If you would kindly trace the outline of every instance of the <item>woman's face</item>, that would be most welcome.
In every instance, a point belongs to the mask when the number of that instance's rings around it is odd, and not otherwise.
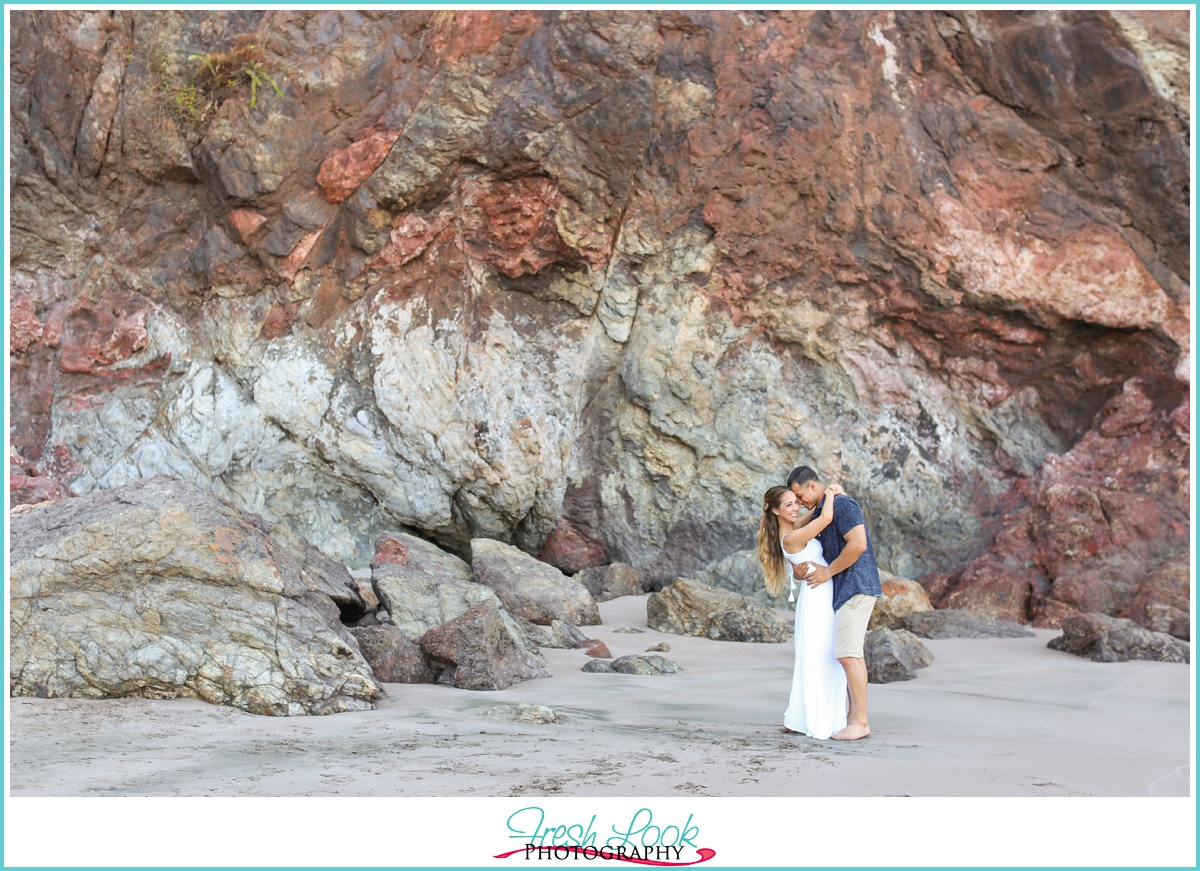
[[[797,522],[799,513],[799,502],[794,492],[788,491],[782,498],[780,502],[779,507],[773,510],[780,518],[786,520],[793,525]]]

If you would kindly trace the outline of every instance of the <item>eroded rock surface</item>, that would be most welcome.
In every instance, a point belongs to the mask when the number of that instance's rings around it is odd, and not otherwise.
[[[269,525],[194,485],[157,476],[113,489],[40,507],[11,519],[10,688],[18,696],[97,698],[133,696],[156,698],[192,697],[261,714],[294,716],[370,709],[381,693],[354,637],[341,625],[337,607],[313,574],[329,567],[292,538],[271,536]]]
[[[1097,610],[1158,624],[1155,571],[1187,551],[1190,345],[1190,34],[1187,14],[1169,10],[463,10],[16,10],[11,23],[11,443],[26,465],[9,482],[18,502],[107,489],[164,472],[201,484],[312,541],[333,558],[365,566],[381,532],[408,529],[464,555],[472,537],[508,541],[569,573],[618,561],[637,568],[651,589],[751,547],[762,492],[800,461],[838,479],[865,507],[881,566],[926,581],[933,602],[1051,626],[1073,613]],[[227,50],[239,41],[256,44],[281,91],[226,88],[203,114],[187,101],[194,56]]]
[[[691,579],[679,579],[661,592],[647,596],[647,623],[651,629],[675,634],[706,637],[716,640],[775,643],[789,640],[791,636],[789,622],[785,616],[762,605],[753,599],[732,592],[711,588]]]

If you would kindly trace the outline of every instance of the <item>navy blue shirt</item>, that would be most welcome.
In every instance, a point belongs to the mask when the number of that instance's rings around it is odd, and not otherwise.
[[[868,532],[866,549],[849,568],[833,576],[833,607],[835,611],[856,594],[864,594],[877,597],[882,595],[881,583],[876,560]],[[817,536],[827,563],[833,563],[846,546],[845,535],[856,526],[861,525],[866,529],[864,518],[860,507],[854,499],[845,495],[835,496],[833,519]],[[814,516],[819,515],[824,505],[823,498]]]

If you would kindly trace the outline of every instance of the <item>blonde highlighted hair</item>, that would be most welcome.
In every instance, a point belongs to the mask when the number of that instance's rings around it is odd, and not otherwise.
[[[784,496],[791,491],[785,486],[773,486],[766,491],[763,498],[763,511],[757,535],[757,554],[764,572],[766,589],[771,596],[776,597],[782,595],[786,574],[785,562],[782,552],[781,531],[778,516],[773,509],[778,509]]]

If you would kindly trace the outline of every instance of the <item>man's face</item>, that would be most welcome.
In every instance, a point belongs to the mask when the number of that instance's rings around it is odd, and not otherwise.
[[[815,508],[819,502],[821,497],[820,486],[817,481],[809,481],[806,485],[792,484],[790,489],[795,493],[796,497],[806,510],[811,510]]]

